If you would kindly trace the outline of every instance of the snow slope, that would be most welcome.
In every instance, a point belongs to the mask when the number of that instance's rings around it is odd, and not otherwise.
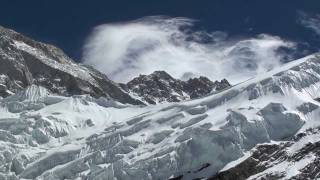
[[[129,179],[166,179],[174,177],[189,179],[200,177],[209,177],[220,171],[225,165],[241,157],[258,144],[285,140],[306,129],[320,125],[318,118],[320,113],[319,104],[315,99],[319,98],[320,72],[320,56],[315,54],[291,63],[237,85],[225,91],[195,100],[142,107],[121,104],[104,98],[95,99],[88,95],[65,97],[53,94],[41,86],[32,86],[21,92],[0,100],[0,173],[0,177],[7,177],[25,179]],[[299,166],[304,166],[305,161],[311,161],[315,158],[311,156],[302,160]],[[235,163],[224,169],[237,165]]]

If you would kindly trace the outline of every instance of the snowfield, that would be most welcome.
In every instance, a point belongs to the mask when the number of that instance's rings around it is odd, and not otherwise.
[[[268,143],[277,143],[287,140],[297,134],[319,126],[320,104],[317,100],[320,95],[319,91],[320,83],[320,56],[316,54],[294,61],[269,72],[232,87],[225,91],[202,98],[178,103],[167,103],[151,106],[140,106],[126,105],[104,98],[97,99],[87,95],[65,97],[56,95],[42,87],[34,85],[16,94],[0,100],[0,178],[23,179],[106,179],[130,180],[153,179],[166,179],[183,175],[182,179],[189,179],[212,176],[220,171],[225,171],[237,165],[250,156],[250,152],[257,144]],[[285,177],[289,178],[297,174],[299,170],[315,160],[316,155],[309,155],[294,164],[281,163],[268,170],[286,173]],[[300,141],[289,149],[288,152],[295,152],[304,145]],[[255,179],[261,176],[258,174],[249,178]],[[23,44],[18,44],[21,48],[25,48]]]

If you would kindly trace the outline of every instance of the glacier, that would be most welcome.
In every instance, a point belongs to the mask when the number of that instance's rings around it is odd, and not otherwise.
[[[44,87],[37,85],[32,85],[25,89],[0,100],[0,179],[92,179],[97,180],[101,179],[142,180],[178,178],[187,179],[210,177],[222,170],[226,170],[238,163],[228,164],[244,156],[259,144],[285,141],[297,134],[320,125],[318,118],[320,114],[319,106],[320,68],[320,54],[314,54],[304,58],[291,62],[273,70],[255,77],[221,92],[211,94],[201,98],[182,102],[143,106],[123,104],[111,99],[102,97],[96,98],[89,95],[81,95],[65,96],[53,93]],[[313,161],[315,157],[311,156],[304,161]],[[301,162],[302,166],[307,163]]]

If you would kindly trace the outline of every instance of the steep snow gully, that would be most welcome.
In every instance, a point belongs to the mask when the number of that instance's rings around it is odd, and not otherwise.
[[[80,95],[66,96],[55,94],[43,87],[36,85],[32,85],[25,89],[0,100],[0,179],[126,179],[130,180],[153,179],[189,179],[207,177],[211,177],[235,167],[252,155],[252,151],[263,144],[272,144],[277,145],[283,142],[291,142],[292,154],[307,144],[300,141],[290,141],[296,135],[318,127],[320,123],[319,119],[320,111],[318,102],[320,81],[320,57],[317,53],[296,61],[232,87],[224,91],[194,100],[146,106],[138,106],[123,104],[103,97],[95,98],[89,95]],[[318,159],[316,153],[298,160],[296,171],[286,174],[285,166],[290,167],[290,163],[279,165],[284,169],[273,167],[282,172],[282,177],[292,177],[309,164]],[[263,172],[249,178],[258,179],[262,177]],[[269,172],[278,173],[269,168]]]

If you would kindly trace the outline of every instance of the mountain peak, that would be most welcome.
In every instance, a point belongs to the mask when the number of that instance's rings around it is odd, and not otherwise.
[[[161,71],[157,70],[159,71],[155,71],[151,74],[150,75],[150,76],[154,76],[158,77],[162,79],[174,79],[172,76],[165,71]]]
[[[38,42],[12,30],[2,27],[0,29],[0,68],[1,82],[0,95],[4,97],[21,90],[33,84],[41,85],[54,93],[64,95],[89,94],[94,97],[104,96],[113,99],[122,103],[139,104],[143,104],[135,98],[142,99],[145,103],[154,104],[161,102],[177,102],[190,99],[197,98],[207,95],[213,90],[219,91],[229,86],[229,83],[213,82],[204,77],[194,78],[187,81],[183,81],[174,78],[165,71],[156,71],[148,75],[141,75],[128,82],[126,85],[118,84],[110,80],[107,76],[91,67],[83,65],[77,64],[60,49],[52,45]],[[133,98],[128,92],[132,93],[137,97]],[[127,91],[123,91],[120,86]]]
[[[213,91],[220,91],[231,86],[227,80],[217,81],[213,82],[209,79],[207,77],[201,76],[198,78],[192,78],[186,81],[179,80],[174,78],[165,71],[156,71],[148,75],[141,75],[128,82],[129,83],[121,86],[127,91],[133,93],[142,98],[142,100],[150,104],[155,104],[163,102],[176,102],[202,97],[209,94]]]
[[[122,90],[118,85],[110,80],[103,74],[98,71],[76,63],[70,58],[60,49],[52,45],[47,44],[35,41],[21,34],[7,28],[1,27],[0,30],[0,74],[2,78],[0,95],[1,94],[5,96],[9,94],[5,92],[17,92],[33,84],[36,84],[45,87],[54,93],[62,95],[89,94],[95,97],[104,96],[118,101],[122,103],[139,104],[143,103],[133,98]]]

